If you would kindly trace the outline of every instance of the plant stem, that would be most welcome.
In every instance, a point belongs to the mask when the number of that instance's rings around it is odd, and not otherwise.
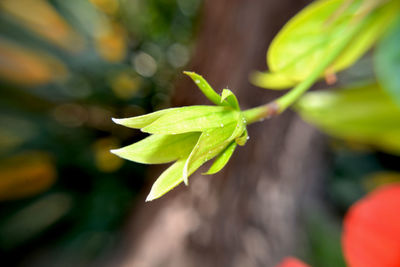
[[[359,32],[366,22],[366,18],[351,27],[342,40],[329,55],[321,60],[321,62],[307,78],[300,83],[287,93],[279,98],[267,104],[244,111],[243,114],[248,124],[250,124],[279,114],[283,112],[301,97],[321,76],[324,72],[338,57],[348,45],[355,35]]]

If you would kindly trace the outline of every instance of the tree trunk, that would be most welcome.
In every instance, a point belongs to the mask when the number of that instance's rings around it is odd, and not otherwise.
[[[119,254],[109,266],[158,266],[169,267],[214,266],[273,266],[285,256],[303,252],[302,230],[299,215],[306,199],[312,198],[316,183],[323,174],[324,146],[320,136],[312,128],[301,121],[295,113],[289,111],[276,118],[249,126],[250,139],[245,147],[238,148],[223,171],[214,176],[202,176],[199,171],[191,177],[189,187],[180,186],[160,199],[140,206],[133,214],[128,226],[126,239]],[[217,91],[228,87],[236,94],[243,110],[261,104],[279,95],[275,92],[265,90],[251,86],[248,81],[250,71],[265,69],[265,53],[271,40],[286,21],[305,5],[307,1],[285,0],[278,1],[268,0],[209,0],[204,2],[202,24],[200,28],[196,51],[190,69],[203,75]],[[187,77],[178,82],[175,100],[176,106],[207,103],[191,81]],[[158,173],[150,175],[155,179]]]

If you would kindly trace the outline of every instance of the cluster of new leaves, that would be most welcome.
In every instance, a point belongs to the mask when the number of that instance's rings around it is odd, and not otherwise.
[[[238,101],[232,92],[228,89],[223,90],[220,97],[201,76],[191,72],[184,73],[190,76],[207,98],[211,100],[217,106],[192,106],[167,109],[141,116],[123,119],[113,119],[116,123],[132,128],[138,129],[151,135],[141,141],[125,147],[110,151],[119,156],[135,162],[150,164],[156,164],[176,162],[164,171],[154,184],[146,200],[149,201],[158,198],[175,187],[183,181],[188,185],[188,177],[202,165],[206,162],[216,157],[214,162],[206,174],[213,174],[221,170],[229,160],[237,145],[244,145],[248,138],[246,127],[246,121],[239,107]]]
[[[244,145],[247,139],[246,120],[253,122],[282,112],[300,98],[318,79],[325,77],[328,83],[334,83],[336,79],[335,73],[351,66],[378,42],[378,46],[375,58],[378,81],[370,85],[349,90],[318,93],[310,93],[301,98],[296,107],[304,118],[331,134],[339,137],[356,139],[376,146],[387,151],[400,153],[400,143],[397,138],[400,134],[399,107],[394,104],[391,95],[400,104],[400,79],[397,73],[400,69],[400,19],[396,22],[400,9],[400,0],[325,0],[312,3],[289,21],[274,39],[267,53],[267,62],[271,71],[253,73],[250,78],[255,85],[271,89],[284,89],[295,86],[289,93],[269,104],[243,112],[241,112],[236,98],[230,90],[224,89],[219,96],[202,77],[192,72],[184,72],[191,77],[201,90],[216,106],[196,106],[168,109],[137,117],[124,119],[113,119],[116,123],[129,127],[139,129],[152,135],[139,142],[112,152],[123,158],[137,162],[149,164],[166,163],[176,161],[158,179],[153,186],[147,200],[158,198],[182,182],[188,183],[188,177],[206,162],[217,157],[207,174],[217,173],[227,163],[237,144]],[[388,28],[392,28],[388,35],[382,39]]]

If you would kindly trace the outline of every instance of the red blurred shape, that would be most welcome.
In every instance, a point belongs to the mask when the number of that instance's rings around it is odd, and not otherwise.
[[[353,205],[347,214],[344,221],[344,230],[342,236],[342,242],[343,250],[347,263],[349,267],[400,267],[400,183],[395,185],[385,186],[373,192]]]
[[[275,267],[308,267],[310,266],[306,264],[295,258],[291,257],[287,257],[280,263],[281,264]]]

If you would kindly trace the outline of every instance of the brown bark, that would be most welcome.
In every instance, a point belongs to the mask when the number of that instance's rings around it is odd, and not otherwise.
[[[273,266],[284,256],[297,252],[302,243],[301,225],[298,219],[305,200],[312,195],[315,182],[323,173],[323,144],[318,134],[309,126],[304,123],[293,113],[289,111],[274,119],[249,126],[250,139],[245,147],[237,149],[231,160],[221,173],[211,176],[201,176],[201,171],[191,177],[189,187],[181,186],[159,200],[143,205],[136,210],[129,223],[125,242],[117,260],[113,261],[109,266],[171,266],[176,267],[207,266]],[[217,90],[228,87],[238,96],[242,109],[262,104],[268,100],[277,96],[277,93],[253,87],[248,83],[248,75],[252,70],[265,68],[265,54],[270,41],[284,23],[304,5],[306,1],[286,0],[277,1],[269,0],[207,0],[204,6],[203,17],[191,70],[201,73]],[[175,100],[177,105],[200,104],[204,99],[189,79],[183,79],[178,83]],[[157,174],[151,176],[156,178]]]

